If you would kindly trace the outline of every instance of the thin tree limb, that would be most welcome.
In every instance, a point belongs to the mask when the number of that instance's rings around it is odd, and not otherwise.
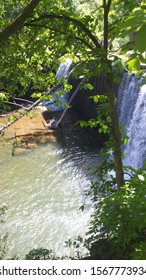
[[[35,103],[31,101],[26,99],[18,98],[15,97],[14,100],[18,100],[24,102],[33,103],[31,104]]]
[[[3,103],[12,105],[22,108],[26,110],[27,108],[20,104],[18,104],[15,102],[3,101]]]

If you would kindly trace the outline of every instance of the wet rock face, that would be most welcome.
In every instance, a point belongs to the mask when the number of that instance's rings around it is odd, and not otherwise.
[[[105,94],[105,81],[103,75],[99,75],[99,76],[91,78],[88,83],[92,85],[93,89],[88,89],[82,88],[78,93],[71,104],[75,110],[79,112],[83,117],[83,118],[87,120],[92,118],[96,118],[97,116],[97,109],[98,105],[94,102],[92,96],[100,94]],[[80,80],[78,79],[71,79],[73,78],[69,79],[69,84],[73,85],[72,86],[72,90],[71,93],[72,95],[80,82]]]

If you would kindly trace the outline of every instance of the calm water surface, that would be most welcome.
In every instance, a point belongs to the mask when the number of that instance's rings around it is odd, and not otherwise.
[[[82,135],[77,134],[72,137],[68,135],[61,140],[41,145],[32,151],[23,155],[11,156],[11,145],[0,147],[0,206],[7,205],[7,210],[4,216],[5,224],[1,224],[0,234],[8,233],[8,250],[6,258],[12,257],[16,253],[22,260],[27,253],[34,248],[45,248],[52,249],[55,255],[59,256],[66,255],[74,255],[73,249],[65,248],[65,241],[71,238],[75,238],[79,235],[84,236],[89,218],[93,210],[91,201],[84,196],[84,191],[89,188],[90,180],[86,173],[86,166],[100,161],[97,148],[92,137],[87,139]],[[86,201],[85,211],[82,212],[79,208]]]

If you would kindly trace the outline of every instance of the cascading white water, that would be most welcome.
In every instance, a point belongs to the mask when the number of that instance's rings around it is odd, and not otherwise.
[[[43,103],[43,106],[45,106],[49,108],[49,110],[54,111],[63,110],[64,108],[64,106],[63,105],[59,106],[59,107],[55,105],[55,101],[58,101],[64,103],[68,103],[68,99],[69,97],[68,93],[62,90],[64,89],[62,88],[60,88],[59,91],[62,91],[64,92],[62,93],[64,93],[62,97],[57,94],[57,92],[56,91],[53,95],[53,99],[51,100],[49,100]],[[72,61],[70,58],[68,58],[63,62],[61,63],[56,73],[56,76],[58,80],[59,81],[69,73],[69,71]]]
[[[120,123],[125,126],[125,134],[130,138],[124,152],[125,155],[123,163],[136,169],[143,166],[144,161],[146,161],[146,85],[139,86],[142,81],[143,77],[141,79],[127,73],[126,72],[123,76],[119,89],[118,94],[118,109],[119,119]]]
[[[60,80],[68,74],[72,61],[70,58],[68,58],[64,61],[66,62],[62,62],[59,67],[56,73],[56,76],[58,80]]]

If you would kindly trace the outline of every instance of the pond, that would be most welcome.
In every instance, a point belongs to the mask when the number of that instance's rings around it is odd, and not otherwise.
[[[35,149],[28,153],[17,155],[12,157],[11,152],[11,145],[0,146],[0,206],[6,205],[7,210],[3,218],[5,223],[1,225],[0,233],[4,234],[8,233],[8,245],[6,259],[16,255],[22,260],[28,252],[34,248],[44,248],[53,250],[53,254],[57,256],[69,255],[74,256],[74,248],[65,248],[65,243],[69,238],[74,239],[79,235],[84,236],[87,229],[87,225],[91,214],[93,210],[91,200],[85,196],[84,191],[89,188],[91,179],[86,170],[86,166],[96,164],[100,162],[99,150],[96,137],[87,133],[77,131],[73,133],[69,131],[55,141],[40,145]],[[85,211],[79,209],[85,202]]]

